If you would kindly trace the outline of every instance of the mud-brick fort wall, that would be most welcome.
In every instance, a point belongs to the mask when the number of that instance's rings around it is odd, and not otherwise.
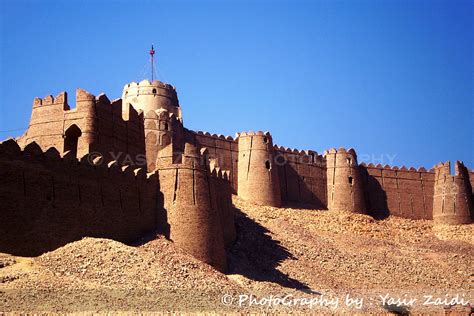
[[[230,171],[229,175],[229,179],[234,193],[236,193],[238,184],[237,178],[238,168],[237,164],[238,158],[238,142],[229,136],[226,137],[222,135],[211,134],[207,132],[196,131],[198,132],[193,132],[194,142],[198,148],[207,148],[211,165],[211,167],[219,168]]]
[[[199,148],[206,148],[208,151],[211,167],[219,168],[229,171],[229,178],[233,194],[237,193],[239,184],[238,177],[239,171],[246,174],[255,172],[254,166],[268,176],[269,172],[265,165],[267,159],[279,176],[274,176],[271,181],[276,185],[280,187],[281,197],[276,199],[280,202],[303,202],[312,204],[318,207],[326,207],[327,203],[326,190],[326,167],[324,158],[313,151],[300,151],[276,146],[272,147],[265,143],[265,153],[262,161],[256,162],[251,166],[242,164],[242,170],[238,169],[239,150],[249,151],[246,141],[242,140],[243,145],[239,146],[239,136],[247,137],[251,134],[258,134],[264,140],[265,132],[247,133],[240,133],[236,140],[229,136],[218,135],[200,131],[194,132],[188,131],[187,139]],[[256,196],[261,194],[260,190],[252,195]],[[271,140],[271,135],[267,133],[267,138]],[[242,181],[247,182],[246,176]]]
[[[110,238],[125,242],[132,241],[155,229],[158,223],[164,221],[162,213],[159,209],[160,202],[159,198],[156,172],[147,174],[144,169],[127,166],[120,166],[115,162],[93,166],[85,155],[80,161],[68,154],[62,158],[56,149],[51,148],[44,152],[36,143],[30,143],[22,151],[14,140],[8,140],[0,144],[0,177],[2,181],[0,188],[0,204],[2,208],[0,215],[0,252],[29,256],[40,254],[86,236]]]
[[[390,214],[406,218],[415,219],[433,219],[433,212],[434,172],[425,170],[423,167],[418,169],[412,168],[408,169],[404,166],[400,168],[394,167],[369,164],[370,165],[361,164],[360,169],[365,185],[367,206],[369,214],[378,217],[384,217]]]
[[[230,247],[234,242],[237,236],[234,219],[234,208],[232,202],[232,188],[229,176],[231,172],[223,170],[220,168],[213,168],[211,171],[211,199],[214,203],[214,207],[218,210],[223,236],[225,247]],[[204,156],[208,153],[204,152]]]
[[[116,160],[121,163],[143,163],[145,150],[143,119],[143,114],[139,113],[132,107],[127,107],[126,110],[122,109],[122,100],[111,101],[103,94],[97,97],[79,88],[76,93],[76,108],[70,109],[67,100],[67,94],[64,92],[55,97],[49,96],[42,99],[35,98],[33,105],[29,128],[22,137],[17,140],[22,148],[30,143],[35,142],[44,150],[51,147],[57,148],[61,154],[67,151],[71,151],[78,157],[93,152],[98,152],[104,155],[106,161]],[[122,112],[126,112],[126,120],[122,116]]]
[[[300,151],[296,149],[291,149],[282,147],[274,146],[273,162],[277,169],[279,176],[281,197],[283,202],[300,202],[313,204],[315,207],[324,208],[327,206],[327,194],[326,185],[327,181],[326,168],[326,162],[323,156],[319,155],[314,151]]]
[[[456,161],[454,175],[450,175],[450,163],[440,163],[434,167],[435,173],[435,178],[433,204],[433,218],[436,222],[448,224],[466,224],[472,222],[474,214],[471,213],[473,205],[472,188],[469,178],[469,172],[462,162]]]
[[[209,264],[222,271],[226,269],[225,243],[223,230],[226,230],[227,243],[230,238],[235,238],[235,232],[229,231],[228,223],[233,217],[226,219],[225,216],[233,216],[228,209],[231,203],[230,182],[226,184],[213,178],[209,170],[207,152],[205,148],[199,149],[191,143],[185,143],[184,154],[175,151],[173,145],[169,145],[159,152],[157,163],[161,191],[164,195],[164,207],[167,211],[167,221],[169,225],[168,237],[180,247],[200,260]],[[216,188],[220,184],[224,184],[225,188]],[[218,197],[216,191],[223,190]]]

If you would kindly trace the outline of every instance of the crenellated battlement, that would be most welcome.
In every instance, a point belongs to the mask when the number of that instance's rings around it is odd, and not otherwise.
[[[133,82],[125,85],[122,94],[122,101],[127,105],[144,111],[147,117],[150,110],[154,111],[162,109],[174,114],[178,120],[182,121],[182,115],[176,90],[173,86],[156,80],[151,82],[148,80],[143,80],[139,83]]]
[[[273,147],[275,151],[293,161],[296,161],[300,163],[304,163],[310,165],[316,165],[321,166],[325,165],[325,157],[312,150],[301,150],[297,149],[275,145]],[[299,159],[294,157],[301,157]]]
[[[449,162],[451,161],[447,161],[445,162],[440,162],[434,166],[435,169],[444,168],[450,168],[451,163]]]
[[[113,109],[105,109],[108,110],[115,110],[119,113],[127,112],[123,117],[126,122],[130,118],[135,119],[141,116],[143,112],[142,110],[136,110],[132,107],[123,107],[121,99],[110,100],[104,92],[96,96],[83,89],[79,88],[76,91],[76,96],[75,100],[78,107],[71,109],[68,103],[68,92],[62,92],[55,96],[49,95],[43,98],[35,97],[33,103],[33,110],[35,114],[39,109],[40,111],[47,110],[45,107],[55,105],[61,106],[62,113],[66,114],[88,109],[93,110],[97,107],[113,107]],[[36,119],[36,117],[32,117],[32,119]],[[42,119],[46,119],[49,117],[45,117]]]
[[[176,91],[176,88],[172,85],[156,80],[150,82],[150,81],[146,79],[136,83],[138,82],[132,82],[124,86],[124,90],[126,90],[130,88],[144,88],[153,87]]]
[[[472,189],[469,179],[469,171],[460,160],[455,162],[455,172],[453,176],[450,171],[450,161],[441,163],[434,166],[435,174],[433,212],[433,217],[436,222],[447,224],[461,224],[472,223],[473,219],[473,212]]]
[[[441,162],[435,165],[433,168],[437,178],[444,176],[451,176],[451,165],[450,161],[446,161],[448,162]],[[457,176],[459,171],[458,167],[459,163],[460,162],[456,161],[455,175],[453,176]]]
[[[54,98],[51,94],[47,96],[42,99],[38,97],[35,97],[33,103],[33,107],[45,106],[52,105],[60,105],[64,106],[64,110],[68,110],[69,108],[67,100],[67,93],[65,92],[61,92],[55,97]]]
[[[122,99],[132,101],[136,98],[140,96],[163,97],[170,99],[175,107],[179,107],[179,104],[176,90],[174,86],[162,82],[157,80],[151,82],[148,80],[142,80],[140,83],[132,82],[124,86],[122,95]]]
[[[156,165],[157,169],[162,170],[162,169],[179,168],[194,169],[204,171],[209,171],[206,164],[205,153],[206,149],[204,147],[200,150],[192,144],[186,143],[184,148],[184,152],[180,152],[176,149],[174,144],[171,144],[163,148],[158,154]]]
[[[151,120],[170,121],[178,121],[178,119],[174,113],[170,113],[170,112],[164,109],[158,109],[156,110],[150,110],[146,112],[144,117],[147,119]],[[140,114],[143,110],[139,110]]]
[[[113,156],[126,152],[134,160],[137,155],[144,153],[144,117],[142,111],[123,104],[121,99],[110,101],[106,94],[102,93],[96,96],[83,89],[78,88],[76,92],[76,107],[71,109],[67,103],[67,92],[62,92],[57,97],[48,96],[42,99],[35,97],[29,127],[25,134],[18,138],[19,146],[24,147],[30,143],[35,142],[44,150],[54,146],[59,152],[63,153],[68,150],[73,150],[79,158],[90,152],[99,152],[105,156],[107,161],[114,160]],[[122,159],[126,156],[122,154]]]
[[[230,181],[230,171],[221,169],[222,168],[216,167],[214,167],[210,169],[210,174],[213,178],[226,181]]]
[[[0,143],[0,156],[7,157],[12,160],[24,161],[30,163],[40,162],[47,163],[54,162],[55,167],[59,168],[70,169],[70,168],[93,169],[99,172],[107,172],[113,177],[117,179],[126,178],[133,178],[139,181],[156,181],[157,176],[157,172],[147,172],[145,168],[136,167],[131,165],[122,165],[114,160],[106,163],[95,155],[95,153],[89,153],[78,159],[68,151],[62,154],[54,147],[44,150],[35,142],[30,143],[22,149],[14,139],[8,139]]]
[[[336,148],[332,148],[325,150],[323,155],[326,156],[330,154],[347,154],[352,155],[356,157],[357,156],[355,150],[352,148],[347,149],[343,147],[341,147],[337,149]]]
[[[435,179],[438,181],[455,181],[453,182],[459,181],[463,182],[469,180],[469,175],[470,171],[466,167],[462,161],[456,161],[455,164],[454,174],[451,174],[451,165],[449,161],[445,162],[441,162],[434,166]]]
[[[55,105],[64,105],[68,107],[63,110],[69,110],[68,100],[68,96],[67,92],[60,92],[57,96],[53,97],[52,95],[48,95],[43,98],[35,97],[33,103],[33,108],[44,106]],[[96,97],[90,93],[85,90],[78,88],[76,91],[76,103],[82,101],[92,101],[96,99]],[[105,96],[105,94],[100,94],[103,95]]]
[[[408,172],[429,173],[434,173],[434,169],[431,169],[427,170],[426,168],[422,167],[414,168],[416,167],[409,167],[409,168],[403,165],[400,167],[387,165],[389,164],[383,165],[379,164],[375,165],[372,163],[367,164],[363,162],[359,164],[361,166],[368,169],[377,169],[391,171],[401,171]]]
[[[251,131],[247,131],[249,132],[244,132],[236,133],[236,135],[235,139],[237,140],[238,138],[255,136],[270,137],[272,137],[270,133],[271,132],[265,131],[255,131],[257,132]]]
[[[231,136],[227,136],[220,134],[212,134],[208,132],[199,131],[195,131],[196,134],[198,135],[205,136],[211,138],[222,140],[233,141],[237,141]]]

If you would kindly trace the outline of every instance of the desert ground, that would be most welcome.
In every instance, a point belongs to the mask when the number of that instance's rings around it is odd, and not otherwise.
[[[403,219],[395,217],[377,220],[365,215],[342,212],[306,209],[299,204],[280,208],[252,205],[234,196],[235,213],[238,236],[236,242],[228,251],[228,272],[224,274],[186,254],[163,237],[151,235],[131,245],[126,245],[117,241],[87,237],[37,257],[16,257],[0,253],[0,313],[34,312],[57,313],[103,313],[112,312],[118,314],[168,312],[266,312],[270,313],[287,312],[326,314],[415,314],[420,313],[462,315],[469,315],[474,301],[474,224],[458,226],[435,226],[432,221]]]

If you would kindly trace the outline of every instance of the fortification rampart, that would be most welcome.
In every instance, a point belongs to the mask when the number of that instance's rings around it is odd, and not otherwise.
[[[327,192],[326,187],[327,183],[326,166],[326,161],[323,156],[314,151],[306,150],[308,151],[287,148],[275,145],[273,161],[278,171],[280,183],[281,199],[286,202],[300,202],[312,204],[318,208],[327,208]]]
[[[229,179],[230,172],[219,168],[211,168],[211,197],[214,202],[215,199],[215,207],[219,213],[225,246],[230,247],[234,242],[236,238],[236,231],[234,219],[234,214],[232,202],[232,188]]]
[[[115,160],[122,164],[145,165],[145,146],[144,137],[143,114],[130,107],[127,108],[127,119],[122,118],[123,110],[121,100],[110,101],[105,94],[95,96],[82,89],[76,89],[76,108],[71,110],[66,100],[68,95],[64,92],[55,97],[48,96],[43,99],[35,98],[29,127],[25,134],[18,139],[18,143],[23,147],[30,143],[35,142],[44,150],[53,146],[62,154],[70,150],[75,156],[80,157],[93,152],[102,154],[107,162]]]
[[[27,144],[23,151],[13,139],[0,143],[0,176],[3,184],[0,189],[0,252],[26,256],[38,255],[85,236],[109,238],[124,242],[128,242],[141,237],[145,234],[156,229],[158,223],[164,221],[159,209],[158,181],[157,173],[148,173],[143,169],[130,166],[119,166],[115,161],[108,164],[95,165],[91,163],[92,157],[88,155],[78,160],[69,153],[62,157],[56,149],[52,148],[44,151],[35,143]]]
[[[435,175],[433,206],[433,218],[436,222],[446,224],[465,224],[472,223],[473,219],[473,212],[472,189],[469,179],[469,172],[462,162],[456,161],[454,175],[450,175],[450,162],[440,163],[434,167]]]
[[[123,100],[110,101],[105,94],[95,96],[82,89],[76,90],[76,108],[70,109],[66,93],[34,100],[29,128],[21,138],[0,143],[0,175],[4,183],[0,188],[0,251],[23,255],[35,255],[85,236],[105,237],[127,242],[153,230],[160,231],[189,253],[221,270],[226,268],[225,248],[234,242],[236,235],[233,217],[232,192],[255,204],[280,206],[282,201],[311,203],[315,207],[368,213],[380,218],[390,214],[413,219],[434,219],[439,223],[460,224],[472,222],[472,188],[474,184],[474,173],[457,162],[455,176],[449,175],[449,164],[440,164],[433,170],[358,164],[354,149],[331,149],[320,155],[313,151],[303,151],[275,146],[269,132],[242,132],[234,138],[203,132],[194,132],[184,128],[181,110],[175,88],[163,82],[146,80],[124,86]]]
[[[207,132],[198,131],[193,133],[194,143],[198,148],[207,148],[209,156],[211,169],[212,167],[224,169],[229,171],[229,181],[230,181],[233,193],[237,193],[237,176],[238,168],[237,164],[238,156],[238,142],[230,136],[211,134]]]
[[[164,194],[164,206],[167,211],[167,217],[170,228],[169,238],[179,246],[200,260],[213,266],[222,271],[226,270],[226,260],[224,248],[224,239],[221,215],[217,207],[217,198],[212,188],[213,184],[210,173],[206,164],[205,149],[198,150],[194,145],[186,143],[184,153],[176,153],[171,144],[160,151],[157,161],[161,189]]]
[[[396,167],[368,164],[370,165],[361,164],[360,169],[361,169],[366,190],[366,196],[367,206],[370,214],[377,217],[384,217],[390,215],[394,215],[406,218],[415,219],[433,219],[433,206],[434,172],[431,170],[428,171],[424,168],[416,169],[412,167],[408,169],[404,165],[400,168]]]

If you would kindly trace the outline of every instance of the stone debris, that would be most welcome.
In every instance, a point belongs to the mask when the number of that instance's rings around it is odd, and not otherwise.
[[[0,253],[0,268],[3,268],[10,265],[15,263],[15,261],[13,257],[5,254]]]

